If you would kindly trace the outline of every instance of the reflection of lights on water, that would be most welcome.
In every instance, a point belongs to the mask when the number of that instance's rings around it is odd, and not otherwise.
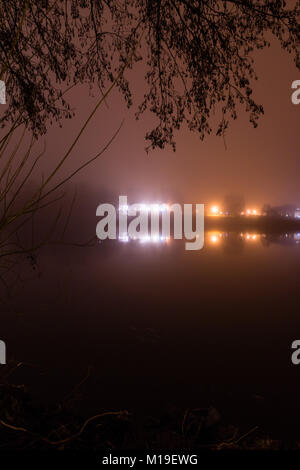
[[[129,237],[126,235],[120,235],[119,237],[119,241],[123,242],[127,242],[129,241]]]
[[[156,235],[152,236],[142,236],[137,239],[142,243],[165,243],[169,242],[170,238],[170,237]]]
[[[207,237],[208,242],[212,245],[218,245],[221,243],[226,243],[226,241],[232,239],[229,233],[225,232],[208,232]],[[265,235],[254,233],[246,233],[240,232],[239,234],[235,234],[240,238],[245,241],[254,242],[258,241],[261,237],[265,237]],[[299,241],[300,239],[300,233],[299,235]]]
[[[210,243],[214,244],[214,245],[221,241],[223,234],[220,232],[214,232],[209,235],[209,239]]]
[[[144,237],[139,237],[139,241],[142,243],[146,243],[151,241],[151,240],[150,236],[142,236]]]
[[[297,233],[292,234],[294,235],[289,235],[292,236],[295,242],[296,245],[297,243],[297,246],[300,242],[300,234],[299,232]],[[287,235],[286,238],[288,238]]]
[[[167,243],[171,240],[169,236],[158,235],[148,236],[150,235],[141,236],[129,237],[126,233],[126,235],[123,234],[118,237],[119,242],[128,242],[131,240],[135,241],[139,241],[141,243]]]

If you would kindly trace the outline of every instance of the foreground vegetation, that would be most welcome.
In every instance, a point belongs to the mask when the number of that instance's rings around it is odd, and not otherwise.
[[[7,380],[18,364],[1,367],[0,398],[0,450],[82,450],[97,451],[138,449],[143,450],[180,450],[185,449],[218,451],[223,450],[253,450],[262,449],[267,450],[300,449],[300,444],[296,440],[287,442],[273,439],[258,426],[248,427],[227,423],[217,409],[212,406],[206,408],[184,409],[171,405],[154,413],[150,416],[126,410],[108,411],[101,410],[101,399],[99,399],[99,408],[94,415],[87,417],[78,415],[73,409],[72,393],[66,400],[51,406],[38,405],[24,385],[16,385]]]

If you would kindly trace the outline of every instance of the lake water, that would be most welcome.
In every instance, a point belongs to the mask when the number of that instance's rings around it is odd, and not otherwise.
[[[89,248],[57,247],[45,248],[39,259],[39,276],[28,270],[2,311],[1,338],[6,340],[8,359],[14,358],[25,363],[15,374],[16,380],[26,383],[41,400],[60,400],[86,375],[89,365],[93,368],[82,393],[80,405],[85,409],[152,409],[170,402],[184,407],[214,405],[229,420],[239,420],[285,434],[291,429],[297,429],[299,416],[300,368],[291,364],[291,342],[300,338],[299,280],[300,276],[300,234],[263,235],[256,233],[229,233],[206,232],[204,249],[197,251],[185,251],[183,242],[171,240],[152,243],[108,241]]]

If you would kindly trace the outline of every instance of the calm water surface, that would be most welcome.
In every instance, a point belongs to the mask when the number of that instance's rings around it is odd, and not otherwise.
[[[291,364],[291,342],[300,338],[299,300],[300,258],[300,234],[265,235],[253,233],[206,232],[205,247],[199,251],[185,251],[183,242],[171,240],[152,243],[107,241],[90,248],[55,247],[45,249],[39,261],[40,276],[24,282],[7,302],[2,313],[1,336],[6,340],[9,358],[15,358],[25,364],[17,373],[17,379],[28,384],[41,399],[62,399],[85,375],[89,365],[93,368],[82,397],[82,406],[104,408],[155,407],[159,404],[173,403],[188,407],[213,404],[225,412],[273,429],[297,426],[299,419],[300,368]]]

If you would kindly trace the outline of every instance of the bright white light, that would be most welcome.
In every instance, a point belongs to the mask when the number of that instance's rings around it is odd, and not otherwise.
[[[217,215],[219,212],[219,207],[217,206],[212,206],[211,209],[211,213]]]
[[[151,206],[151,210],[154,212],[159,212],[160,210],[160,206],[157,204],[152,204]]]
[[[246,234],[246,240],[250,240],[250,241],[252,240],[253,241],[257,240],[258,236],[257,234],[252,234],[254,235],[248,234]]]
[[[169,205],[164,203],[159,203],[151,204],[141,203],[136,206],[139,211],[143,212],[147,212],[151,211],[156,212],[164,212],[169,210]],[[131,206],[125,205],[120,205],[119,207],[119,211],[123,213],[127,213],[129,211],[130,207]]]
[[[211,241],[212,243],[216,243],[220,240],[219,239],[216,235],[212,235],[211,237]]]
[[[247,209],[246,214],[249,215],[258,215],[258,211],[255,209]],[[241,214],[242,215],[244,215],[243,211]]]
[[[168,210],[168,205],[166,204],[162,204],[160,207],[160,211],[163,212],[164,212]]]
[[[119,211],[125,213],[127,213],[129,208],[129,206],[127,205],[121,205],[123,206],[119,206]]]

